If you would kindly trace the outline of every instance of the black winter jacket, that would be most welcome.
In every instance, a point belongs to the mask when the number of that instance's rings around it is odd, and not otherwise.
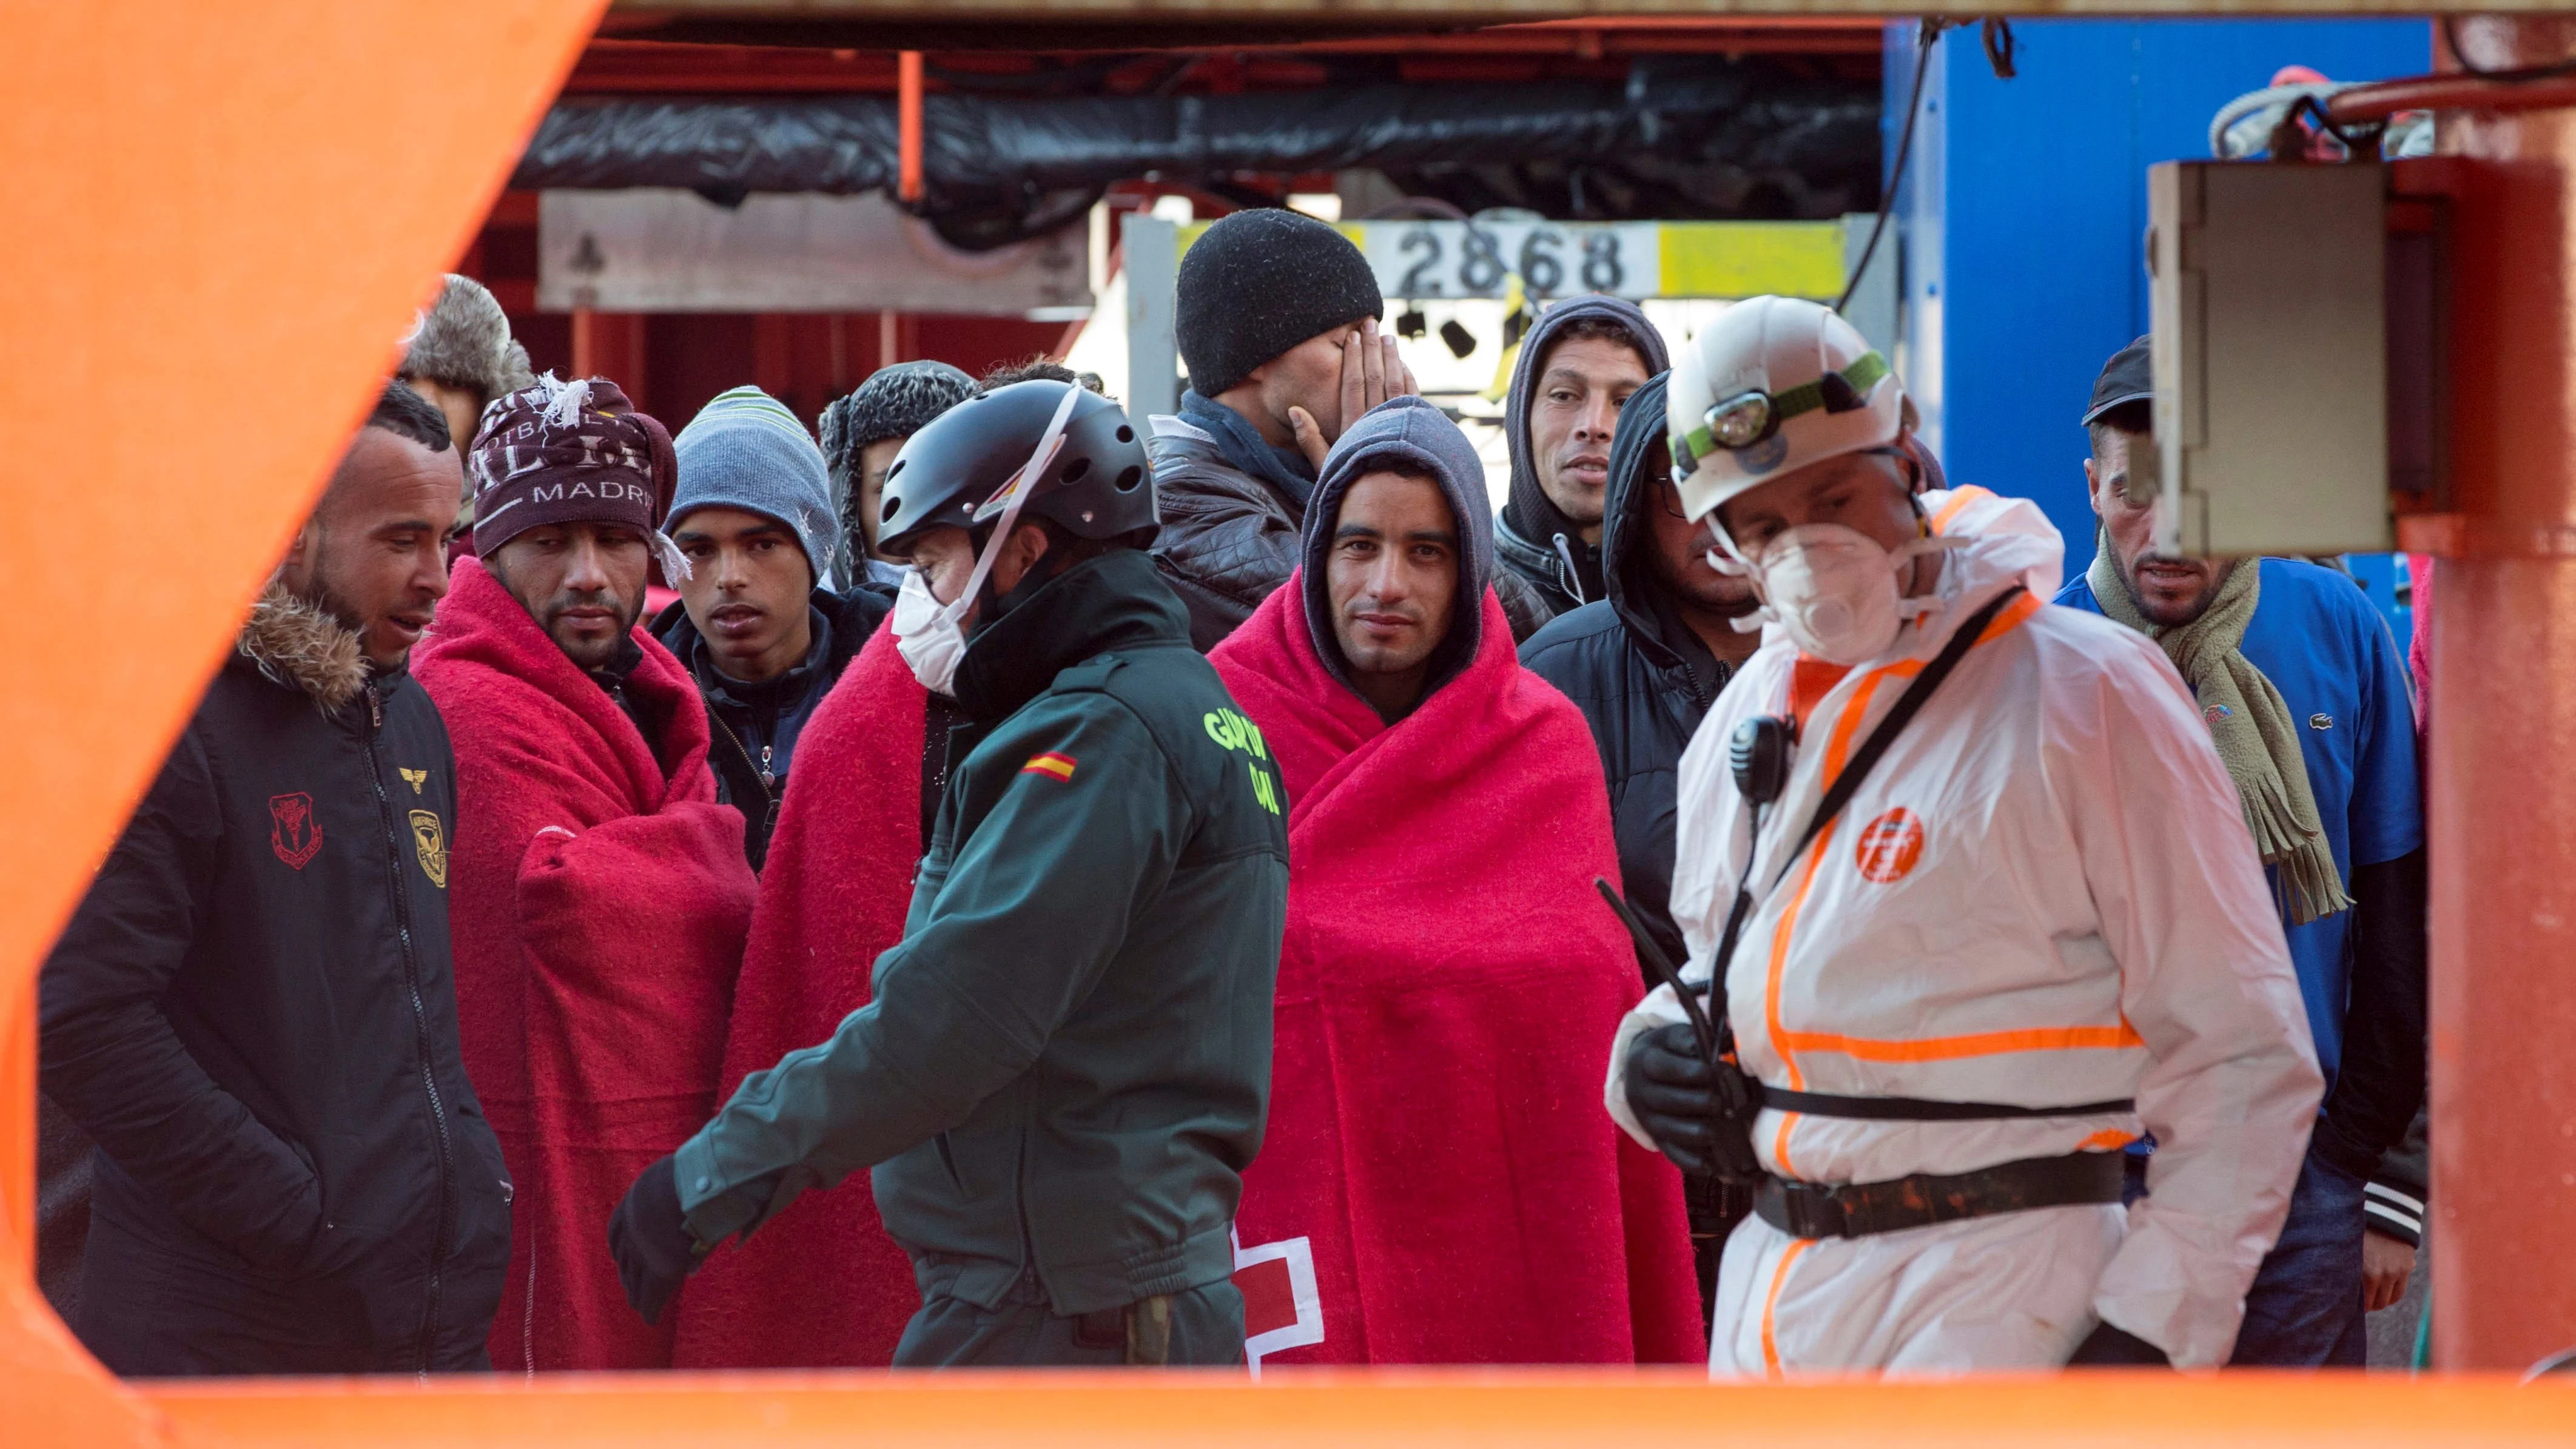
[[[1676,966],[1685,958],[1682,940],[1668,913],[1676,846],[1677,770],[1683,752],[1732,670],[1715,658],[1697,636],[1661,606],[1648,552],[1652,526],[1642,511],[1655,506],[1654,475],[1667,466],[1662,445],[1665,380],[1660,374],[1630,398],[1615,433],[1607,491],[1603,548],[1606,598],[1555,618],[1520,648],[1521,662],[1570,697],[1591,724],[1610,790],[1614,831],[1626,893]]]
[[[1160,527],[1151,551],[1156,566],[1187,609],[1192,646],[1205,654],[1243,623],[1264,598],[1285,582],[1297,564],[1302,516],[1301,503],[1227,461],[1213,435],[1182,417],[1156,417],[1148,446]]]
[[[753,870],[761,870],[784,795],[795,741],[803,726],[892,608],[893,591],[876,582],[864,582],[843,595],[819,587],[810,594],[817,647],[805,662],[780,680],[756,687],[735,684],[718,674],[683,603],[674,601],[651,622],[650,631],[692,673],[710,718],[708,759],[718,782],[718,802],[735,806],[745,816],[745,851]],[[763,749],[771,751],[764,770]]]
[[[348,630],[275,592],[262,601],[48,961],[41,980],[43,1090],[99,1145],[78,1332],[97,1357],[121,1374],[405,1372],[481,1368],[509,1250],[509,1187],[501,1155],[460,1061],[445,886],[456,799],[450,739],[428,694],[404,673],[370,678]]]

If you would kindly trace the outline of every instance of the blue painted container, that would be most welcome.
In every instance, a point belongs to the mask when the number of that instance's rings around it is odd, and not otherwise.
[[[2037,500],[2068,538],[2070,573],[2084,567],[2093,530],[2082,470],[2088,444],[2078,422],[2101,364],[2150,325],[2144,250],[2147,166],[2163,160],[2208,158],[2207,125],[2222,103],[2268,84],[2280,66],[2303,63],[2340,82],[2423,73],[2431,68],[2431,26],[2423,20],[2015,20],[2018,77],[1994,77],[1973,23],[1938,40],[1928,73],[1909,174],[1898,198],[1905,250],[1905,327],[1898,363],[1951,479]],[[1912,21],[1887,28],[1885,153],[1892,164],[1916,57]],[[2405,643],[2408,623],[2396,605],[2397,565],[2381,557],[2353,565]]]

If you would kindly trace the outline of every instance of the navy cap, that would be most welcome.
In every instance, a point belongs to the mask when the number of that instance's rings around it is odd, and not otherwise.
[[[2133,402],[2152,401],[2154,394],[2149,337],[2142,336],[2110,357],[2098,377],[2089,405],[2081,421],[2083,426],[2089,427],[2111,410]]]

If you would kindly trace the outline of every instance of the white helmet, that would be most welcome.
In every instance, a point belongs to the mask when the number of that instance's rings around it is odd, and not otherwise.
[[[1683,508],[1695,520],[1764,481],[1823,459],[1896,445],[1905,430],[1906,395],[1885,358],[1834,311],[1811,301],[1762,295],[1732,305],[1697,335],[1674,362],[1666,395],[1669,443]]]

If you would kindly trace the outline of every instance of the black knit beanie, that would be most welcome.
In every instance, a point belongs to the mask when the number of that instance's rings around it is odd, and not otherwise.
[[[1250,372],[1301,343],[1336,327],[1382,316],[1384,305],[1377,281],[1361,251],[1334,227],[1292,210],[1268,208],[1235,212],[1214,223],[1188,249],[1180,262],[1176,292],[1176,340],[1194,391],[1211,398],[1241,383]]]

